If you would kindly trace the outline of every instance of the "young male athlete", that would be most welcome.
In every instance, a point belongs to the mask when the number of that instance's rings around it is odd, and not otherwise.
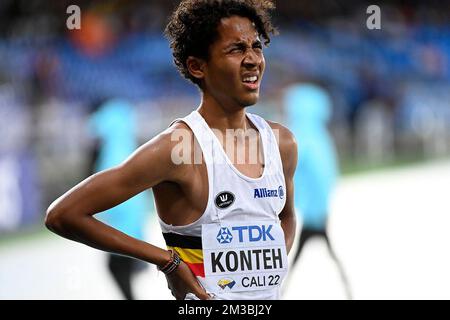
[[[293,243],[296,225],[293,201],[293,177],[297,161],[297,146],[293,136],[285,127],[245,112],[245,108],[257,102],[265,64],[262,45],[270,42],[269,34],[274,31],[268,15],[273,6],[271,2],[261,0],[184,0],[179,4],[166,29],[176,65],[181,73],[200,88],[202,99],[199,107],[185,118],[176,120],[169,128],[141,147],[121,165],[94,175],[82,182],[58,199],[48,208],[46,227],[62,236],[102,250],[129,256],[155,264],[166,274],[169,287],[176,299],[279,299],[280,285],[287,271],[287,255]],[[92,216],[108,209],[149,188],[153,189],[157,211],[168,251],[130,237],[104,224]]]

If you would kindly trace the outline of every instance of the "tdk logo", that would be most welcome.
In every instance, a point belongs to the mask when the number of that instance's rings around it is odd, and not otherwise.
[[[231,228],[231,229],[235,235],[237,233],[239,243],[246,242],[251,242],[262,241],[275,240],[271,233],[273,225],[261,225],[263,226],[255,225],[249,226],[235,226]],[[218,242],[222,244],[229,243],[233,240],[233,236],[229,229],[225,227],[222,227],[219,232],[217,236]]]
[[[228,228],[224,227],[222,227],[219,231],[219,232],[216,238],[220,244],[227,243],[231,243],[233,237],[231,233]]]
[[[282,186],[281,186],[277,189],[272,189],[262,188],[254,189],[254,198],[263,198],[278,197],[281,199],[283,199],[284,195],[284,191]]]

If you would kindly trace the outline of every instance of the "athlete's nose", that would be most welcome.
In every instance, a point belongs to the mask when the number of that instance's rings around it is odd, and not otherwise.
[[[248,68],[254,67],[258,67],[261,65],[262,61],[263,60],[261,55],[255,52],[255,51],[251,49],[247,51],[243,61],[244,66],[245,66]]]

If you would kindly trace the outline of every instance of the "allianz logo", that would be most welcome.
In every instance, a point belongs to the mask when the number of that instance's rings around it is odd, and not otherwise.
[[[255,199],[266,198],[273,198],[277,197],[281,199],[285,198],[284,197],[284,188],[281,186],[279,186],[278,189],[258,188],[254,189],[254,197]]]

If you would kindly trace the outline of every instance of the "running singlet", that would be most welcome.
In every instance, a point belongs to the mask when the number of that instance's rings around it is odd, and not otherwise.
[[[201,115],[196,110],[181,120],[191,128],[201,148],[207,169],[209,189],[208,202],[204,213],[197,221],[185,226],[168,225],[159,219],[167,247],[176,251],[193,272],[206,291],[216,299],[244,300],[249,299],[280,299],[280,286],[288,268],[288,263],[284,235],[278,216],[286,204],[286,189],[281,158],[276,137],[268,123],[259,116],[247,113],[247,117],[259,131],[262,143],[265,167],[262,176],[258,178],[250,178],[238,171],[227,156],[220,142]],[[195,299],[194,294],[188,294],[185,299]]]

